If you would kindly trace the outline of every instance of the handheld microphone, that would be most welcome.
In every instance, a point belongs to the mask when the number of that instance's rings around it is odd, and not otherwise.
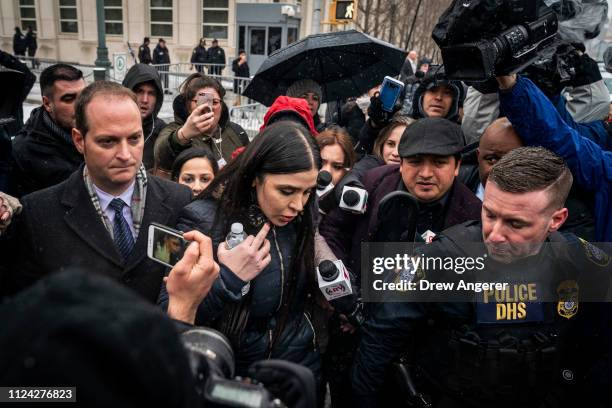
[[[326,214],[330,211],[337,206],[333,192],[335,186],[332,182],[332,177],[330,173],[325,170],[321,170],[318,175],[317,180],[316,192],[318,199],[319,210],[322,214]]]

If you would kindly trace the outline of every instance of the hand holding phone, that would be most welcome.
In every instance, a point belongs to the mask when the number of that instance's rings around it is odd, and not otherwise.
[[[382,109],[388,112],[392,112],[403,91],[404,87],[404,83],[391,77],[386,76],[383,81],[382,86],[379,97],[381,101],[382,105]]]
[[[147,254],[150,259],[167,266],[172,267],[181,259],[189,243],[183,237],[182,232],[170,228],[153,222],[149,227],[148,234]]]
[[[204,109],[203,107],[203,112],[207,113],[212,111],[211,107],[213,103],[213,95],[209,93],[199,93],[196,97],[196,105],[198,106],[205,105]]]
[[[173,267],[168,276],[164,278],[169,299],[167,313],[172,318],[194,324],[197,308],[209,292],[218,276],[220,269],[219,265],[214,261],[211,239],[200,232],[194,230],[184,234],[184,238],[190,242],[181,260]]]

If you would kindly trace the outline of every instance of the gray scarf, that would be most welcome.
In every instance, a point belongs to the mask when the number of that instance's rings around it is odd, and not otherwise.
[[[43,109],[42,116],[43,114],[43,124],[52,135],[65,140],[68,144],[73,145],[71,133],[62,128],[55,123],[44,108],[40,108]]]

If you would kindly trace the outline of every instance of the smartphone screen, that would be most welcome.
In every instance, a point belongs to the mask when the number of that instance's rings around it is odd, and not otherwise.
[[[203,105],[203,104],[207,106],[204,110],[206,112],[210,112],[213,101],[213,95],[212,95],[208,93],[199,93],[196,97],[196,105],[198,106]]]
[[[155,261],[170,267],[173,267],[183,256],[189,242],[185,240],[180,232],[161,225],[151,224],[148,231],[148,242],[147,253],[148,257]]]
[[[381,101],[383,110],[388,112],[392,112],[394,106],[402,91],[403,87],[403,83],[400,82],[388,77],[385,77],[380,93],[379,97]]]

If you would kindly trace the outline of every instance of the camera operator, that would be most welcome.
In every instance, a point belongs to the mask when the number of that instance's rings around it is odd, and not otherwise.
[[[563,43],[550,55],[534,66],[526,67],[525,72],[530,72],[530,77],[547,96],[566,123],[582,134],[609,150],[612,145],[611,137],[608,129],[604,122],[609,111],[609,95],[596,62],[589,56],[580,50],[580,44],[573,43],[572,46]],[[489,83],[485,86],[469,87],[465,101],[464,118],[462,128],[469,143],[477,141],[488,125],[499,116],[498,86],[494,83]],[[563,75],[571,78],[563,81],[560,80],[559,66],[565,66]],[[562,95],[567,92],[567,99]]]
[[[500,89],[500,110],[511,122],[526,146],[540,145],[552,150],[566,160],[577,185],[588,191],[594,192],[594,213],[596,228],[596,241],[612,241],[612,217],[610,196],[612,195],[612,152],[607,151],[566,124],[545,95],[528,79],[515,75],[497,77]]]

